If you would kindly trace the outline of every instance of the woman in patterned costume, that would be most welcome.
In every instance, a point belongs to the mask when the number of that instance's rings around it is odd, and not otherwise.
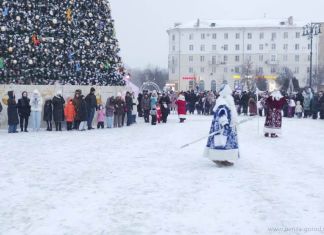
[[[220,167],[225,166],[232,166],[236,161],[239,157],[239,153],[237,133],[236,127],[237,123],[237,112],[236,108],[232,94],[232,91],[228,85],[223,85],[220,92],[220,97],[216,100],[216,104],[213,110],[214,111],[214,115],[210,131],[210,134],[207,145],[204,152],[204,156],[211,160],[215,163]]]
[[[282,110],[285,104],[286,104],[286,100],[285,99],[280,92],[281,91],[275,91],[267,98],[266,103],[267,109],[265,125],[264,127],[265,137],[270,137],[274,138],[279,137],[277,136],[281,134],[282,120]]]

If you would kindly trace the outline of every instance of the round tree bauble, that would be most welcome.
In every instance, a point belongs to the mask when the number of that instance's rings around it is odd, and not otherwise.
[[[59,62],[57,61],[56,60],[55,65],[59,65]]]
[[[63,44],[64,42],[64,40],[63,39],[59,39],[59,43]]]
[[[89,17],[93,17],[93,15],[90,11],[89,16]]]
[[[12,62],[13,64],[17,64],[17,60],[13,60]]]
[[[54,14],[53,10],[50,10],[49,14],[51,15],[55,15]]]
[[[1,26],[1,30],[2,32],[6,31],[7,27],[6,29],[6,26]]]
[[[41,16],[37,15],[34,17],[38,20],[40,17]]]
[[[32,65],[33,64],[33,60],[31,59],[29,59],[28,62],[29,65]]]
[[[9,47],[8,50],[8,52],[11,52],[9,53],[13,52],[13,47]]]
[[[26,44],[29,43],[29,37],[26,37],[24,41]]]
[[[90,41],[86,41],[85,43],[88,47],[90,45]]]
[[[21,19],[20,15],[19,17],[18,15],[16,18],[17,21],[20,21]]]
[[[53,18],[55,19],[52,20],[53,24],[57,24],[57,19]]]

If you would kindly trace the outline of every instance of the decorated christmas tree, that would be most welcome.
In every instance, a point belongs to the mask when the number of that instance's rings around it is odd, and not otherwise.
[[[109,2],[105,0],[9,0],[0,2],[0,84],[14,83],[19,84],[52,84],[58,81],[63,84],[82,85],[115,85],[120,86],[125,84],[123,78],[124,72],[121,58],[118,54],[120,50],[115,34],[114,23],[111,17],[111,10]]]

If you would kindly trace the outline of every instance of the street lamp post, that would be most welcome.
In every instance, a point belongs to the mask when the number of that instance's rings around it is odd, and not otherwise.
[[[308,39],[309,37],[311,43],[310,44],[310,79],[309,77],[310,81],[309,84],[311,89],[312,87],[312,65],[313,47],[313,37],[321,33],[321,24],[319,23],[309,23],[303,27],[303,36],[308,36]]]

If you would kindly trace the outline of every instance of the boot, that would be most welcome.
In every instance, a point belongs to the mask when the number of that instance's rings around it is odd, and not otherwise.
[[[271,138],[277,138],[279,136],[273,133],[271,134]]]
[[[265,137],[269,137],[269,133],[265,133],[264,135]]]

